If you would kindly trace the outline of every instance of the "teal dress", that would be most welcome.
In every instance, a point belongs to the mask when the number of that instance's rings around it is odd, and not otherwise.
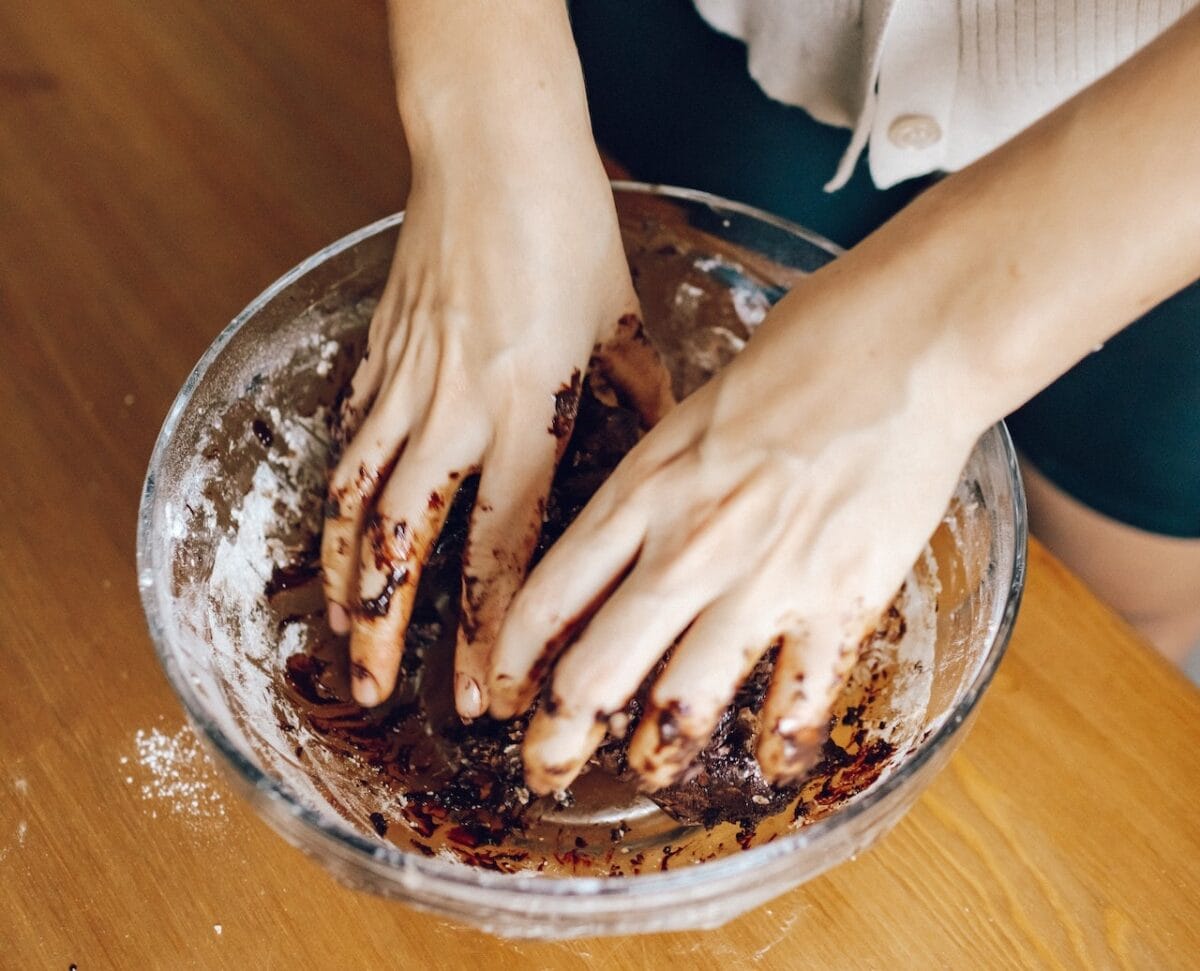
[[[768,99],[747,73],[745,45],[709,29],[688,0],[575,0],[570,5],[598,144],[640,179],[706,190],[781,214],[849,248],[925,189],[930,179],[913,180],[884,191],[873,187],[864,156],[846,187],[830,194],[822,188],[846,148],[849,132],[815,122],[804,110]],[[1154,533],[1200,538],[1200,285],[1193,286],[1156,307],[1007,419],[1018,448],[1045,475],[1076,499],[1112,518]]]

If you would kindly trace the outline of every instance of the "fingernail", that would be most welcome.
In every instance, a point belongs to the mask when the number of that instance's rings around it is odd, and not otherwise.
[[[460,672],[455,676],[455,687],[456,701],[459,714],[465,718],[476,718],[483,714],[485,710],[481,688],[477,681],[468,675]]]
[[[350,631],[349,615],[345,608],[340,604],[331,602],[328,607],[327,616],[328,622],[331,629],[335,634],[342,635],[346,634]]]
[[[360,663],[351,662],[352,694],[356,702],[363,707],[373,707],[382,701],[379,686],[370,671]]]

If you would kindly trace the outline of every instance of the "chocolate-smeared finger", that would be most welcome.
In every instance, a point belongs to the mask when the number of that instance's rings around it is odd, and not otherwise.
[[[747,677],[760,658],[779,638],[763,621],[763,612],[739,592],[728,593],[703,611],[689,628],[649,692],[648,704],[628,749],[629,766],[637,773],[645,790],[652,791],[672,784],[703,748],[742,681]]]
[[[756,754],[764,775],[774,783],[781,784],[795,780],[813,766],[828,735],[830,712],[856,660],[861,642],[873,625],[867,620],[836,621],[831,618],[807,618],[800,636],[785,638],[779,651],[760,722],[761,732]]]
[[[584,714],[573,717],[552,717],[545,710],[536,712],[527,729],[523,745],[524,777],[526,786],[534,792],[543,795],[562,790],[572,783],[605,736],[606,724]]]
[[[398,273],[399,266],[394,264],[369,327],[366,346],[349,385],[337,402],[333,425],[334,457],[339,457],[361,428],[372,408],[374,402],[389,377],[389,363],[388,346],[407,330],[407,323],[397,319],[397,309],[403,298],[403,289]]]
[[[462,478],[474,470],[462,458],[448,473],[446,460],[440,455],[433,459],[424,449],[409,449],[395,469],[366,522],[360,550],[358,588],[353,607],[350,652],[353,697],[362,705],[371,706],[386,700],[394,688],[417,586],[424,566],[440,534],[444,521]]]
[[[588,371],[594,384],[602,383],[612,389],[616,397],[638,413],[646,427],[653,427],[675,404],[671,377],[646,333],[639,312],[629,312],[620,317],[612,334],[595,346]]]
[[[700,584],[683,590],[662,588],[657,570],[639,563],[587,625],[577,640],[559,660],[553,676],[548,703],[539,715],[545,722],[545,738],[555,737],[553,744],[540,742],[537,737],[527,738],[523,751],[528,785],[536,791],[547,792],[545,780],[554,779],[556,788],[571,781],[559,768],[584,763],[602,737],[589,728],[590,723],[605,726],[610,715],[622,709],[657,662],[704,607],[710,593]]]
[[[321,550],[322,572],[330,625],[336,633],[343,634],[349,631],[348,614],[356,596],[360,537],[368,514],[387,479],[398,454],[403,448],[410,418],[408,396],[394,386],[389,393],[378,399],[332,473],[327,493]]]
[[[365,421],[381,385],[383,368],[382,354],[373,354],[368,346],[351,380],[337,403],[332,427],[334,456],[340,458]]]
[[[485,713],[489,705],[488,666],[502,622],[512,600],[525,577],[540,534],[558,448],[558,442],[537,425],[534,437],[526,432],[497,443],[485,458],[477,500],[473,510],[463,563],[460,621],[455,656],[455,704],[463,718],[475,718]]]
[[[536,695],[541,682],[561,652],[604,601],[635,560],[645,534],[647,510],[632,500],[618,506],[610,497],[619,494],[620,469],[593,498],[573,524],[544,556],[510,606],[493,649],[488,684],[491,714],[498,718],[509,718],[526,709]]]

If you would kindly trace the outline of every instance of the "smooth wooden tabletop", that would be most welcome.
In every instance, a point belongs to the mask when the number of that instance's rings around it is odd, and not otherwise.
[[[1200,959],[1200,696],[1035,544],[1018,630],[968,741],[913,811],[874,851],[714,932],[561,943],[504,943],[345,889],[270,832],[192,749],[179,706],[158,669],[143,622],[134,577],[135,515],[143,473],[159,424],[185,375],[219,328],[279,273],[329,241],[399,207],[399,132],[393,111],[381,2],[302,4],[265,0],[6,0],[0,14],[0,714],[0,968],[487,967],[660,967],[673,960],[695,967],[1198,967]]]

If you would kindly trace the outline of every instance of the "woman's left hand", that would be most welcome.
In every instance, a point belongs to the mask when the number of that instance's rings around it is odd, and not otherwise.
[[[649,693],[647,707],[629,747],[629,763],[651,790],[671,783],[704,745],[740,682],[772,644],[780,647],[761,723],[758,762],[774,781],[794,778],[809,766],[824,740],[829,712],[865,634],[873,628],[938,524],[980,428],[945,407],[929,349],[892,353],[884,327],[871,334],[851,321],[802,311],[807,285],[781,303],[740,357],[670,414],[636,446],[528,579],[504,622],[491,663],[491,714],[507,718],[530,706],[545,672],[554,664],[549,699],[530,724],[524,748],[526,783],[538,793],[562,789],[574,779],[606,733],[609,716],[620,711],[669,648],[675,651]]]

